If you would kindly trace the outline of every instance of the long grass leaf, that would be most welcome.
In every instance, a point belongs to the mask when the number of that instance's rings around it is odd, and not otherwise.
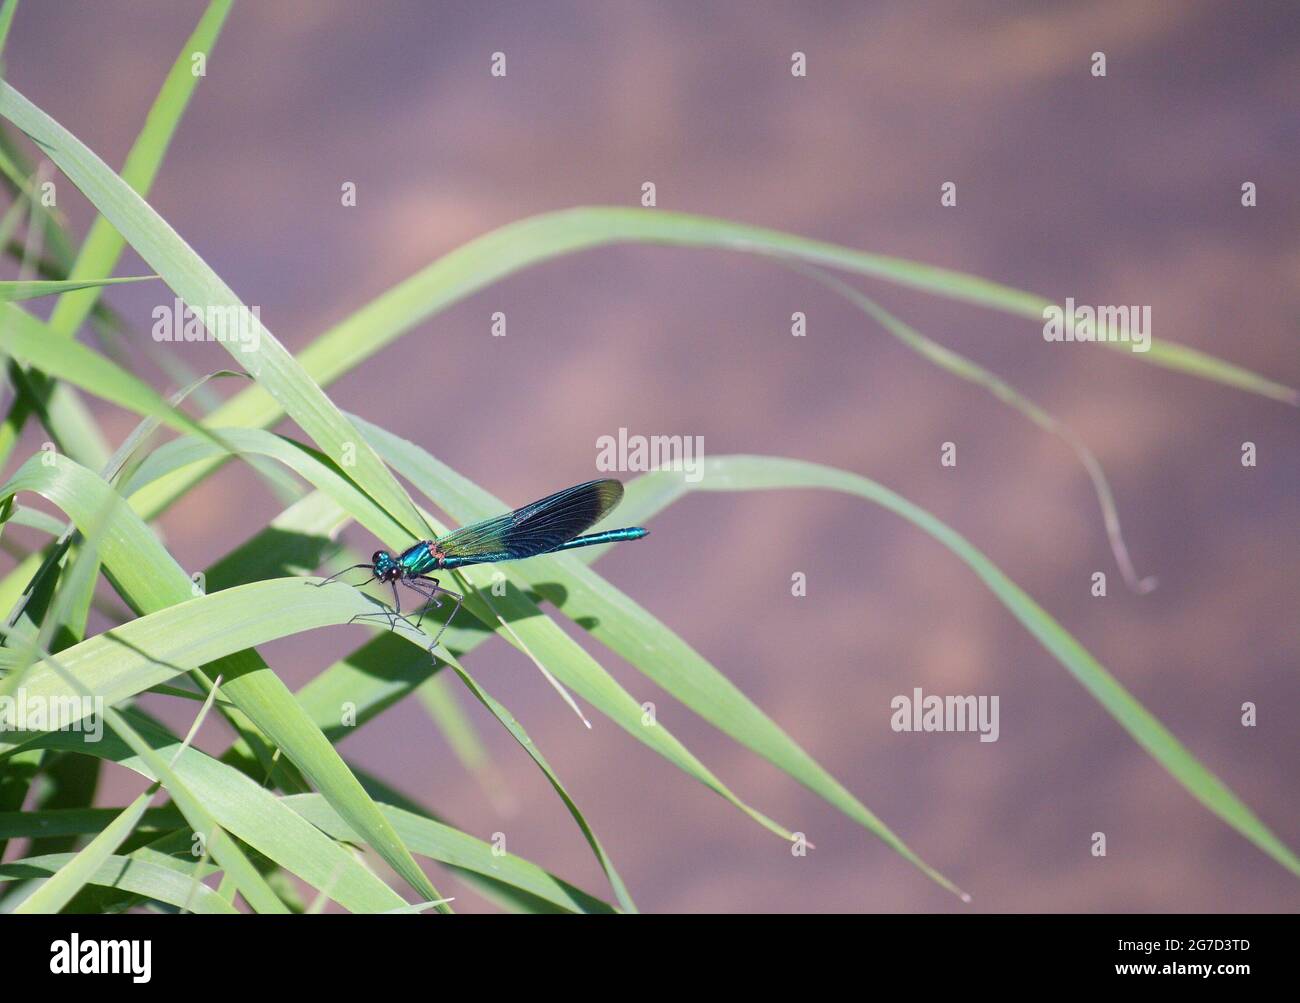
[[[113,855],[104,859],[90,876],[87,883],[125,891],[157,901],[180,907],[187,906],[193,912],[203,914],[236,914],[237,910],[212,889],[200,884],[195,886],[188,877],[172,869],[126,856]],[[38,855],[0,864],[0,881],[40,878],[50,875],[67,866],[73,855],[68,853],[49,855]]]
[[[0,57],[2,57],[17,6],[18,0],[5,0],[0,10]]]
[[[0,113],[22,129],[85,195],[185,303],[197,310],[222,309],[246,317],[253,316],[243,302],[175,231],[138,194],[76,138],[7,83],[0,81]],[[414,535],[421,534],[420,520],[405,492],[315,382],[264,325],[257,318],[249,338],[219,342],[334,461],[349,468],[355,481]],[[430,893],[427,900],[441,897]]]
[[[0,304],[0,349],[51,376],[67,381],[109,401],[143,416],[153,417],[180,431],[206,435],[211,434],[183,413],[170,406],[149,385],[90,348],[77,342],[52,339],[45,323],[13,304]]]
[[[1041,328],[1045,310],[1057,304],[1051,299],[964,273],[711,217],[655,210],[594,206],[547,213],[506,225],[453,250],[374,299],[313,341],[297,356],[306,375],[326,386],[435,314],[517,271],[565,255],[617,243],[643,243],[715,249],[765,255],[843,270],[1031,319]],[[1149,352],[1129,353],[1127,344],[1104,340],[1103,344],[1150,363],[1294,405],[1300,402],[1300,391],[1226,361],[1175,342],[1152,338]],[[261,387],[249,387],[208,416],[213,426],[266,426],[277,422],[285,411]],[[140,500],[140,509],[152,518],[218,466],[223,458],[215,458],[151,487]]]
[[[177,126],[201,75],[195,73],[192,58],[195,52],[209,53],[230,10],[230,0],[212,0],[191,36],[187,40],[146,117],[144,126],[128,153],[122,169],[123,180],[143,196],[147,195]],[[48,388],[47,416],[59,441],[71,457],[95,469],[102,465],[110,452],[87,408],[73,388],[57,382]],[[112,274],[125,243],[105,217],[97,216],[74,261],[64,235],[67,222],[60,216],[47,218],[46,230],[55,238],[60,262],[65,264],[64,279],[95,278]],[[97,288],[61,295],[52,312],[48,326],[55,335],[71,338],[100,300]],[[0,430],[0,460],[6,459],[12,443],[10,423],[20,425],[33,402],[25,390],[15,399],[10,418]],[[160,361],[164,369],[174,373],[178,366],[165,354]],[[39,382],[32,392],[45,394]],[[187,383],[193,378],[187,375],[176,382]]]
[[[1122,531],[1112,489],[1097,457],[1073,430],[1002,379],[966,357],[922,334],[840,279],[819,269],[799,267],[801,271],[840,294],[878,322],[886,331],[909,348],[957,377],[979,385],[1027,417],[1041,428],[1057,436],[1073,450],[1089,477],[1102,512],[1107,537],[1115,560],[1128,587],[1137,594],[1144,594],[1155,588],[1155,577],[1139,577],[1133,565]]]
[[[232,0],[212,0],[192,33],[182,47],[148,113],[143,127],[129,150],[121,171],[121,180],[142,196],[147,196],[180,121],[202,76],[194,71],[193,56],[197,53],[209,56],[231,9]],[[68,274],[69,280],[109,275],[115,267],[125,245],[122,236],[104,215],[96,217]],[[54,334],[71,337],[90,313],[97,300],[97,292],[61,296],[50,317],[49,325]]]
[[[380,808],[415,853],[460,869],[477,873],[509,884],[569,912],[592,913],[608,913],[614,911],[608,904],[554,876],[535,864],[512,853],[498,854],[491,845],[449,826],[402,809],[381,803]],[[324,799],[315,794],[285,796],[283,802],[336,839],[349,840],[356,838]]]
[[[1300,859],[1216,776],[1208,770],[1090,654],[1085,647],[969,541],[925,510],[870,479],[838,469],[797,460],[762,456],[724,456],[707,459],[700,483],[688,484],[679,476],[665,473],[649,473],[629,486],[626,505],[640,518],[647,514],[641,497],[653,498],[656,509],[672,497],[696,490],[721,492],[790,489],[816,489],[843,492],[873,502],[918,527],[961,559],[1040,643],[1146,751],[1201,803],[1293,874],[1300,876]]]
[[[109,278],[69,280],[0,280],[0,302],[8,302],[35,299],[74,291],[153,280],[157,275]]]

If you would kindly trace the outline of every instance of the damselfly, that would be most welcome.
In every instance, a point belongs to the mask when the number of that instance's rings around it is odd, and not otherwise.
[[[352,570],[366,568],[373,573],[362,585],[377,581],[390,584],[394,598],[394,612],[359,614],[354,620],[372,616],[388,616],[391,629],[396,629],[398,618],[410,625],[410,621],[402,615],[399,583],[420,595],[424,601],[414,627],[418,629],[430,606],[440,609],[439,592],[455,600],[455,604],[430,646],[431,651],[463,603],[463,595],[443,587],[431,573],[470,565],[515,560],[594,545],[638,539],[648,534],[645,528],[621,528],[588,535],[580,535],[611,511],[623,497],[623,485],[615,479],[599,479],[576,485],[504,514],[457,529],[437,540],[423,540],[396,555],[382,549],[373,553],[371,563],[353,565],[316,584],[323,585]]]

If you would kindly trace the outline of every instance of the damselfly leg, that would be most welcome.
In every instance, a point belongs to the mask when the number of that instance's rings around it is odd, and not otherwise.
[[[390,628],[395,630],[399,620],[418,631],[430,607],[441,608],[441,603],[436,597],[439,592],[454,598],[455,604],[430,645],[430,650],[437,646],[438,641],[462,605],[464,595],[441,587],[438,580],[429,576],[408,574],[396,579],[388,579],[394,599],[394,609],[353,615],[347,623],[352,623],[382,617]],[[402,613],[401,598],[397,588],[399,581],[426,600],[421,607],[419,616],[414,623]],[[316,584],[318,588],[332,581],[351,570],[364,569],[372,571],[371,577],[358,584],[358,588],[378,579],[373,564],[358,564],[342,570]]]
[[[396,624],[399,619],[411,626],[416,627],[410,620],[401,615],[401,605],[395,582],[390,582],[393,591],[395,604],[395,611],[385,610],[377,612],[356,614],[348,620],[348,624],[372,618],[383,617],[391,629],[396,629]],[[360,588],[376,580],[378,576],[374,572],[373,564],[365,563],[351,566],[343,569],[317,583],[312,583],[320,587],[337,579],[344,574],[356,569],[366,569],[372,572],[371,577],[353,587]]]
[[[403,579],[403,583],[429,601],[422,608],[415,626],[418,629],[430,607],[441,608],[441,602],[435,597],[439,592],[454,598],[455,604],[429,646],[430,652],[436,647],[440,638],[450,624],[463,603],[463,594],[441,587],[437,579],[427,576],[413,576]],[[424,583],[418,586],[416,582]]]
[[[400,596],[397,589],[397,581],[389,581],[394,597],[394,609],[354,615],[348,622],[349,624],[360,621],[381,617],[385,618],[390,629],[395,630],[399,620],[417,630],[418,624],[413,624],[407,617],[402,615]]]
[[[331,582],[350,571],[363,568],[372,571],[371,577],[359,585],[364,585],[372,581],[377,577],[373,573],[374,568],[372,564],[366,563],[354,565],[343,569],[317,583],[312,583],[319,587]]]

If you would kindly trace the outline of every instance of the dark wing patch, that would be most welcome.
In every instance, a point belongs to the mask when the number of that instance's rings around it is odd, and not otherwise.
[[[446,556],[445,566],[452,567],[464,564],[519,559],[546,553],[586,531],[617,505],[623,494],[623,486],[618,480],[604,479],[591,481],[568,488],[505,514],[458,529],[436,541],[437,550]]]

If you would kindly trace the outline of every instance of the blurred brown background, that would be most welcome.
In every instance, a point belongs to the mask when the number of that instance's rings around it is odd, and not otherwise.
[[[656,182],[660,208],[707,213],[955,268],[1063,299],[1153,306],[1155,333],[1298,385],[1300,218],[1296,193],[1300,18],[1293,4],[1052,3],[963,7],[942,3],[339,3],[237,3],[149,200],[294,350],[411,272],[482,232],[536,212],[583,204],[637,205],[643,180]],[[414,440],[513,505],[595,475],[595,438],[618,432],[703,435],[708,455],[743,452],[802,458],[858,472],[898,490],[962,532],[1053,614],[1293,848],[1299,847],[1296,409],[1149,365],[1127,354],[1043,342],[1038,324],[873,283],[862,287],[923,331],[996,371],[1080,432],[1110,474],[1138,572],[1160,577],[1158,591],[1136,598],[1119,583],[1088,479],[1068,449],[980,390],[925,364],[833,294],[765,259],[720,252],[623,246],[566,258],[512,277],[426,323],[331,388],[337,403]],[[843,495],[778,492],[688,497],[653,522],[650,540],[613,550],[597,568],[697,647],[920,854],[976,896],[966,908],[852,822],[698,719],[602,649],[601,662],[740,795],[818,845],[805,860],[601,717],[586,732],[522,656],[495,640],[472,658],[479,678],[519,716],[576,797],[644,910],[936,911],[1295,910],[1300,884],[1203,808],[1129,738],[948,551],[886,512]],[[114,165],[119,165],[203,3],[22,4],[6,53],[8,79]],[[412,699],[342,744],[344,753],[461,825],[604,895],[592,856],[545,780],[493,721],[470,709],[517,801],[514,815],[499,816]],[[279,506],[248,472],[231,467],[162,520],[169,545],[186,567],[201,568],[264,526]],[[928,693],[1000,695],[1001,739],[892,733],[889,699],[918,685]],[[264,655],[295,688],[365,638],[354,626],[270,645]],[[159,287],[114,290],[109,298],[136,326],[141,371],[163,387],[146,331]],[[218,346],[183,346],[185,363],[202,372],[229,365]],[[110,768],[100,803],[124,803],[140,780]],[[60,202],[83,233],[93,214],[73,192]],[[440,876],[465,911],[484,907],[473,893]],[[1109,574],[1109,598],[1089,598],[1092,571]],[[958,442],[957,469],[939,467],[942,441]],[[959,207],[940,208],[939,186],[956,181]],[[1242,181],[1257,182],[1259,207],[1239,206]],[[489,315],[506,311],[509,336],[490,338]],[[103,409],[115,442],[134,422]],[[808,337],[789,336],[792,311],[808,313]],[[1242,441],[1258,443],[1259,467],[1240,466]],[[808,78],[790,76],[792,51],[808,53]],[[808,573],[808,597],[790,597],[793,570]],[[1259,727],[1239,725],[1243,701],[1259,705]],[[1110,855],[1093,859],[1088,838],[1105,831]],[[339,206],[345,180],[358,183],[358,207]],[[487,72],[496,50],[508,55],[505,80]],[[1088,74],[1096,50],[1107,53],[1107,78]],[[201,746],[222,748],[219,726],[206,725]]]

